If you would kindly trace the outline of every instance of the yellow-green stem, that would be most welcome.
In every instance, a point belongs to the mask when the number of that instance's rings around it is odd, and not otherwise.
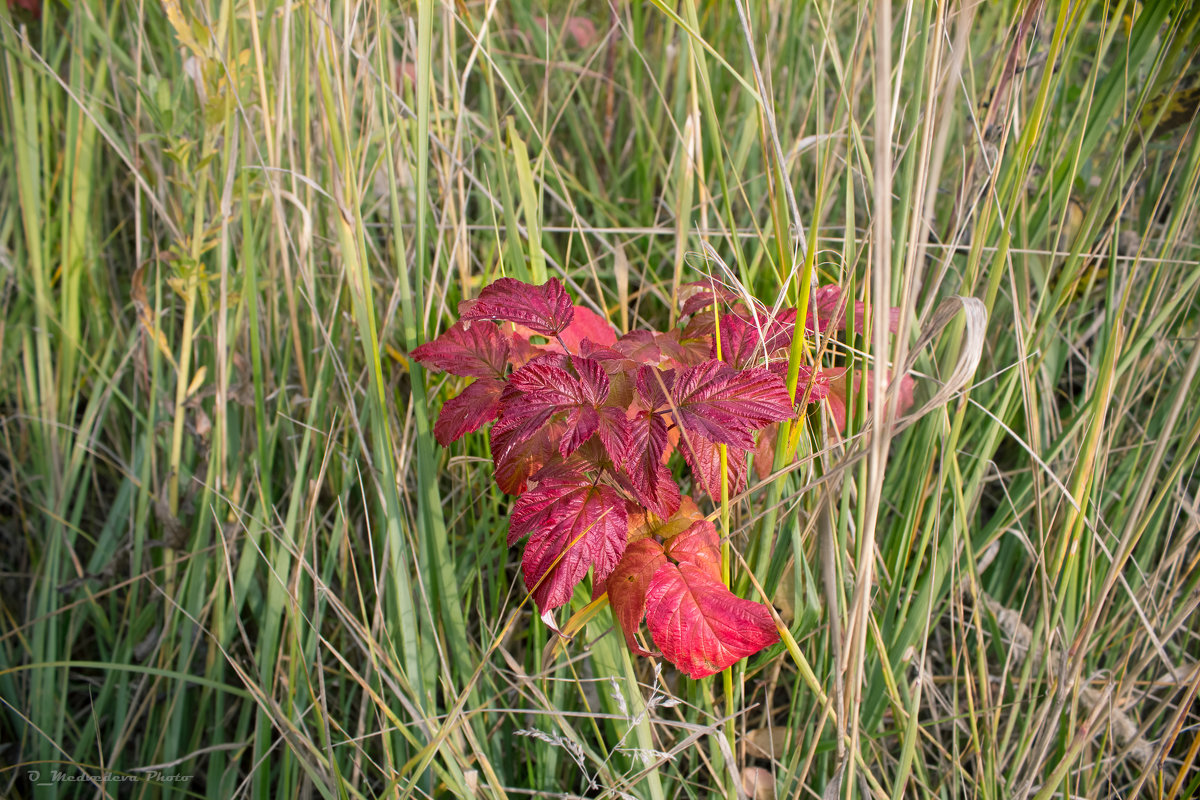
[[[731,587],[730,512],[729,505],[728,462],[728,450],[725,444],[718,445],[720,469],[721,564],[722,580],[726,587]],[[722,676],[725,699],[725,734],[729,747],[730,758],[736,758],[734,717],[735,707],[735,700],[733,688],[733,666],[723,670]],[[714,316],[714,336],[717,359],[722,361],[722,355],[719,307],[714,296],[713,310]],[[737,797],[737,787],[733,783],[734,763],[727,765],[727,787],[730,797]]]

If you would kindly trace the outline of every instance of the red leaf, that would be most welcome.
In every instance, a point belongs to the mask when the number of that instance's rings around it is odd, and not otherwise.
[[[829,377],[825,371],[816,371],[806,366],[801,365],[798,372],[796,399],[800,403],[807,395],[809,403],[816,403],[826,398],[831,390]]]
[[[757,328],[734,315],[725,315],[720,320],[720,360],[737,369],[752,365],[761,360],[765,352],[762,348],[762,338]],[[718,359],[717,342],[714,338],[710,351],[710,358]]]
[[[668,331],[668,333],[676,333],[678,338],[703,339],[707,342],[711,342],[712,337],[715,332],[715,322],[716,318],[711,307],[701,310],[689,319],[682,330]],[[707,359],[709,353],[705,353],[701,360]],[[666,347],[663,352],[667,352]]]
[[[627,371],[619,370],[609,372],[610,390],[607,404],[623,411],[630,408],[634,405],[634,390],[633,385],[637,374],[631,369]],[[606,370],[611,369],[611,362],[607,363],[601,361]]]
[[[803,402],[807,396],[807,404],[818,403],[830,396],[831,387],[830,379],[826,371],[816,371],[802,364],[798,371],[796,398],[797,403]],[[755,449],[754,467],[757,478],[765,481],[774,469],[774,457],[779,427],[779,423],[773,423],[762,430],[759,434]],[[844,418],[844,405],[841,412]]]
[[[818,288],[809,299],[816,312],[817,320],[814,324],[813,310],[809,311],[806,321],[806,327],[809,332],[816,332],[818,323],[820,332],[824,333],[830,329],[843,330],[846,326],[845,312],[842,289],[835,285],[825,285]],[[854,332],[861,334],[864,330],[864,320],[866,313],[866,304],[857,300],[854,304]],[[888,328],[893,334],[898,330],[900,309],[894,307],[889,309],[888,320]]]
[[[515,396],[533,394],[549,391],[560,391],[563,381],[573,386],[578,385],[578,380],[568,372],[570,365],[570,357],[560,354],[542,353],[511,374],[509,381],[510,392]]]
[[[598,438],[614,464],[620,465],[630,457],[631,438],[629,422],[623,409],[609,405],[598,408],[598,425],[596,433]]]
[[[760,431],[754,453],[754,468],[756,476],[760,481],[766,480],[774,469],[774,456],[779,430],[779,423],[774,423]]]
[[[643,366],[638,369],[635,384],[637,394],[647,410],[654,412],[670,408],[670,403],[667,394],[674,384],[675,376],[675,369],[661,370],[651,366]]]
[[[463,323],[485,320],[507,321],[526,326],[540,335],[554,336],[560,333],[570,325],[574,316],[574,308],[565,290],[557,279],[552,278],[545,284],[539,286],[527,284],[511,278],[500,278],[482,290],[477,300],[460,302],[459,311]]]
[[[509,495],[520,495],[526,491],[528,479],[557,454],[551,439],[561,434],[562,427],[561,423],[551,423],[526,439],[517,441],[513,431],[504,429],[497,425],[493,426],[490,432],[490,443],[494,466],[494,477],[500,489]]]
[[[731,314],[720,318],[721,360],[738,370],[767,362],[772,366],[786,363],[785,353],[790,348],[794,327],[795,311],[790,309],[775,317],[761,313],[757,319],[750,320]],[[717,358],[715,338],[709,354],[711,358]]]
[[[574,469],[589,473],[610,472],[616,472],[617,467],[598,438],[592,438],[583,445],[564,462]],[[541,478],[540,473],[536,478]]]
[[[754,446],[752,431],[792,416],[792,405],[782,379],[765,369],[735,370],[719,361],[711,360],[702,364],[682,370],[669,388],[678,422],[690,432],[697,433],[713,442],[726,444],[747,450]]]
[[[769,612],[763,605],[734,596],[723,583],[701,567],[686,561],[678,566],[669,563],[658,567],[651,579],[646,595],[646,620],[654,641],[668,660],[694,679],[714,674],[778,641],[778,635]]]
[[[656,364],[662,359],[662,351],[658,341],[658,337],[654,332],[646,330],[635,330],[623,335],[612,347],[633,361],[648,364]]]
[[[665,519],[671,516],[678,509],[680,501],[679,489],[670,472],[663,462],[664,455],[668,452],[669,438],[665,420],[661,414],[647,411],[638,413],[626,422],[629,430],[627,458],[621,463],[628,475],[636,498],[656,515]]]
[[[665,358],[681,366],[688,366],[698,364],[708,359],[711,348],[711,315],[708,315],[708,326],[696,325],[694,318],[682,332],[676,328],[656,336],[656,340]]]
[[[569,601],[575,586],[582,581],[591,566],[596,580],[604,581],[617,565],[625,549],[628,522],[624,502],[612,487],[589,485],[568,490],[542,510],[534,512],[521,526],[536,525],[523,554],[523,572],[526,586],[543,612],[563,605]]]
[[[600,363],[592,359],[580,357],[572,357],[570,361],[579,377],[579,383],[582,397],[584,402],[594,405],[600,405],[607,399],[609,391],[609,378]]]
[[[516,333],[517,326],[508,323],[501,326],[501,333],[509,335],[511,344],[508,360],[514,369],[521,367],[533,359],[541,355],[545,352],[540,346],[532,344],[526,336]]]
[[[586,49],[594,43],[597,37],[597,33],[594,23],[585,17],[579,16],[571,16],[566,19],[565,31],[578,47]],[[544,30],[548,29],[546,17],[534,17],[535,23]],[[560,23],[556,21],[553,23],[557,29]]]
[[[717,580],[721,580],[721,565],[720,538],[713,524],[704,518],[694,522],[684,531],[668,541],[665,551],[672,559],[680,563],[688,563],[701,569]]]
[[[656,570],[667,563],[662,546],[652,539],[643,539],[628,545],[620,562],[607,579],[606,586],[610,603],[617,621],[620,625],[630,650],[640,655],[655,655],[639,646],[636,637],[646,610],[646,591]]]
[[[797,403],[803,402],[807,396],[807,404],[818,403],[829,396],[831,387],[830,380],[826,372],[816,371],[809,367],[801,365],[798,371],[796,398]],[[754,466],[756,476],[761,480],[766,480],[774,469],[774,457],[779,429],[779,423],[772,423],[759,433],[755,449]],[[786,363],[782,362],[782,371],[786,371]]]
[[[900,385],[897,390],[899,395],[896,412],[898,414],[904,414],[911,408],[914,403],[915,379],[911,376],[906,374],[900,378]]]
[[[554,507],[573,492],[589,490],[594,484],[594,480],[563,462],[557,462],[540,471],[536,479],[524,494],[519,497],[513,507],[507,540],[509,546],[516,544],[521,538],[551,524],[556,512]]]
[[[564,415],[565,430],[559,442],[560,453],[565,458],[597,432],[615,461],[624,457],[626,426],[623,413],[613,407],[601,408],[609,394],[609,378],[597,361],[591,359],[548,354],[535,359],[513,373],[501,397],[502,411],[497,427],[505,432],[514,444],[529,438],[557,415]],[[568,364],[574,367],[578,377],[567,370]]]
[[[444,447],[466,434],[477,430],[487,423],[495,419],[500,413],[500,396],[505,384],[502,380],[494,378],[479,378],[468,386],[457,396],[444,403],[433,430],[436,439]]]
[[[845,325],[844,307],[842,305],[842,289],[835,285],[824,285],[816,289],[810,296],[810,306],[806,319],[806,330],[810,333],[816,332],[819,325],[819,331],[823,333],[830,329],[841,330]],[[816,317],[814,321],[814,312]]]
[[[702,280],[689,283],[683,285],[681,293],[681,316],[689,316],[706,309],[710,310],[715,300],[730,304],[738,303],[743,300],[739,293],[723,284],[708,280]]]
[[[633,504],[627,503],[627,514],[629,522],[628,541],[631,543],[654,536],[663,541],[667,541],[683,533],[694,523],[705,518],[691,497],[685,495],[680,497],[680,505],[676,512],[666,519],[661,518]]]
[[[30,13],[34,19],[40,19],[42,11],[41,3],[37,0],[8,0],[8,4],[10,8],[20,8]]]
[[[560,337],[570,352],[578,354],[585,339],[598,346],[612,346],[618,341],[614,328],[606,319],[588,308],[576,305],[572,322],[561,332]],[[547,344],[548,349],[559,348],[558,342],[551,342]]]
[[[837,430],[844,431],[846,427],[847,393],[846,368],[826,369],[822,374],[826,382],[826,391],[823,397],[827,402]],[[914,404],[915,379],[908,375],[901,377],[900,386],[896,389],[899,393],[897,413],[902,415]],[[857,399],[864,375],[864,371],[855,371],[853,381],[853,395]],[[872,400],[873,390],[872,370],[865,370],[865,378],[867,382],[868,406]]]
[[[622,353],[610,346],[596,344],[589,339],[585,339],[580,343],[579,354],[583,356],[600,362],[610,376],[615,372],[624,369],[626,365],[631,363],[627,357]]]
[[[435,339],[417,347],[410,353],[413,358],[428,368],[468,377],[503,378],[510,351],[510,344],[495,325],[474,325],[468,328],[461,320]]]
[[[596,345],[585,339],[580,349],[583,356],[599,363],[609,377],[610,389],[606,405],[619,409],[629,409],[634,403],[633,386],[638,365],[611,347]]]
[[[721,465],[718,445],[695,433],[690,433],[680,440],[680,449],[689,467],[696,482],[714,501],[719,503],[721,498]],[[748,476],[748,467],[746,461],[746,450],[735,447],[727,446],[728,492],[731,497],[745,489]]]

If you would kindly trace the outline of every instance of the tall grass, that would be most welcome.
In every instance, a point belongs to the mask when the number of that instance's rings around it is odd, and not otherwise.
[[[1196,110],[1200,14],[1195,2],[577,2],[237,3],[45,3],[39,16],[0,3],[0,613],[0,795],[18,797],[735,797],[1188,797],[1200,791],[1198,667],[1200,392],[1200,140]],[[772,478],[719,505],[732,583],[742,596],[772,600],[786,643],[698,683],[627,651],[609,613],[581,587],[559,640],[539,621],[504,542],[509,501],[493,484],[484,436],[439,448],[430,429],[451,382],[426,373],[405,354],[449,325],[458,303],[501,274],[538,282],[551,275],[621,328],[674,323],[680,284],[709,275],[805,312],[813,285],[836,281],[873,308],[865,333],[796,340],[788,376],[794,393],[800,364],[850,368],[860,376],[845,436],[814,412],[779,435]],[[877,398],[907,364],[918,380],[916,420]],[[901,308],[900,336],[887,335],[886,307]]]

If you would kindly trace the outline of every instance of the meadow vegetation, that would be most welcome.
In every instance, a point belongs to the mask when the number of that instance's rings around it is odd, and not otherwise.
[[[0,789],[8,797],[366,798],[370,797],[899,798],[1191,797],[1199,793],[1200,587],[1200,88],[1200,9],[1195,2],[716,0],[418,0],[9,2],[0,6]],[[781,640],[713,677],[691,680],[666,661],[632,654],[605,600],[594,602],[586,579],[544,624],[506,540],[514,499],[497,488],[486,434],[439,445],[433,424],[464,381],[427,370],[409,354],[459,319],[459,305],[502,276],[540,285],[551,278],[618,332],[679,327],[688,282],[704,281],[736,300],[805,313],[824,284],[863,304],[862,325],[833,326],[787,342],[788,378],[810,369],[840,376],[843,407],[813,401],[757,452],[743,492],[705,492],[679,462],[671,475],[721,532],[723,575],[736,596],[767,604]],[[901,410],[896,386],[912,376],[913,406]]]

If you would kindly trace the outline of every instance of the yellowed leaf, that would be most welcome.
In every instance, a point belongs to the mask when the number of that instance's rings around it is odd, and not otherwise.
[[[131,296],[140,322],[143,328],[173,368],[177,370],[177,366],[164,334],[158,327],[150,308],[144,283],[145,263],[136,268],[133,274],[131,284]]]
[[[566,646],[583,628],[586,624],[602,610],[609,605],[608,594],[604,593],[571,616],[559,632],[559,635],[554,636],[547,644],[543,654],[543,665],[549,664],[553,662]]]
[[[163,0],[163,6],[169,22],[174,30],[180,44],[189,50],[202,60],[206,60],[206,55],[195,35],[184,14],[179,0]]]
[[[189,398],[201,387],[204,382],[206,376],[207,368],[206,366],[201,366],[194,375],[187,389],[186,396]]]

